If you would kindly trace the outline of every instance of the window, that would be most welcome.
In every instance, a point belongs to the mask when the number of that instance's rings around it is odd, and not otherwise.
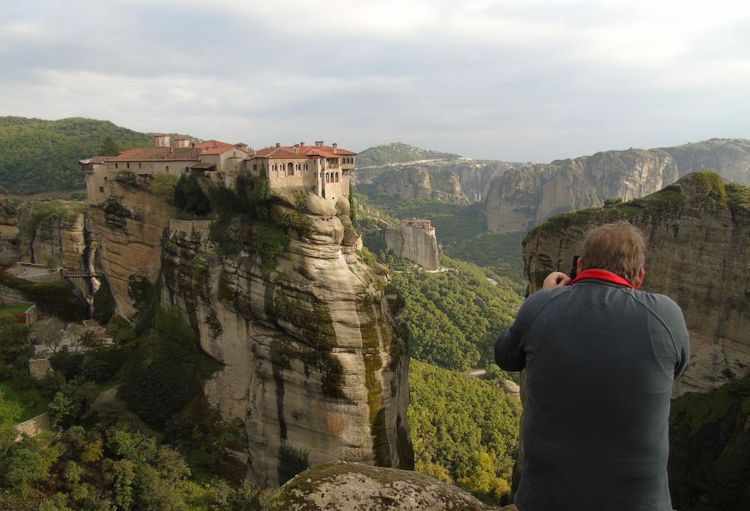
[[[104,193],[104,187],[99,187],[99,191],[100,193]]]
[[[287,166],[287,176],[294,176],[294,166],[292,162],[289,162]]]
[[[108,176],[104,176],[104,181],[106,182],[108,178],[106,177]]]
[[[338,183],[339,181],[339,174],[337,171],[335,174],[335,182]]]
[[[119,168],[118,167],[118,163],[115,163],[115,169]]]
[[[142,168],[142,164],[140,161],[138,164],[139,168]]]
[[[169,171],[169,165],[166,165],[165,169],[168,173]]]
[[[130,167],[130,163],[128,163],[130,162],[126,163],[126,168],[129,169]]]
[[[253,164],[253,170],[256,171],[258,170],[258,166],[257,164]]]

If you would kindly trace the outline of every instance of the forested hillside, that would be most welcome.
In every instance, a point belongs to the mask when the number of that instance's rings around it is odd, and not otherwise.
[[[495,502],[508,503],[512,471],[516,453],[521,405],[517,397],[508,394],[502,389],[502,379],[481,379],[442,369],[412,360],[410,372],[411,405],[409,411],[409,421],[415,452],[416,469],[442,480],[455,483],[481,497],[487,497]]]
[[[151,135],[119,127],[110,122],[81,118],[71,118],[51,121],[18,117],[0,117],[0,184],[13,193],[25,194],[46,191],[82,188],[84,183],[78,159],[99,154],[102,148],[114,149],[112,142],[121,150],[151,143]]]
[[[443,159],[452,159],[459,158],[459,155],[454,154],[428,150],[402,143],[390,143],[392,144],[381,145],[369,148],[358,154],[357,161],[359,166],[381,165],[395,163],[402,163],[422,160]]]
[[[392,274],[393,284],[402,294],[406,304],[404,313],[411,335],[411,355],[415,358],[449,369],[460,370],[486,366],[492,359],[492,352],[495,340],[504,327],[510,323],[522,299],[515,291],[510,281],[469,263],[443,257],[442,264],[448,268],[442,273],[430,273],[422,271],[406,271]]]

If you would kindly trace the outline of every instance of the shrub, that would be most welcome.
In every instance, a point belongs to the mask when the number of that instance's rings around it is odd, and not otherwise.
[[[175,206],[182,211],[191,215],[201,216],[205,215],[211,211],[210,203],[208,198],[201,188],[195,177],[191,175],[189,176],[181,176],[174,186],[173,199]]]
[[[305,470],[310,466],[308,461],[309,451],[301,450],[285,444],[281,444],[279,448],[278,475],[280,485],[282,485],[299,473]]]
[[[156,311],[153,329],[139,341],[133,356],[129,358],[124,383],[120,389],[120,394],[132,410],[148,424],[160,426],[188,403],[201,389],[202,381],[210,375],[216,367],[216,363],[201,351],[193,330],[179,309],[173,307]]]
[[[116,304],[106,277],[102,277],[100,287],[93,296],[93,309],[94,307],[93,317],[96,321],[103,325],[107,324],[115,313]]]

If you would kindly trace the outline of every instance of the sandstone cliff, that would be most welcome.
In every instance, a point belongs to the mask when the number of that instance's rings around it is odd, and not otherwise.
[[[690,172],[712,169],[717,171],[725,180],[750,185],[750,141],[741,139],[712,139],[704,142],[648,150],[632,149],[624,151],[607,151],[588,156],[542,164],[528,165],[515,168],[494,179],[486,196],[485,205],[488,230],[502,232],[526,231],[555,213],[602,206],[607,199],[631,200],[656,191]]]
[[[436,270],[440,268],[439,249],[435,231],[429,220],[413,220],[401,220],[399,228],[390,228],[385,230],[385,238],[386,248],[398,256],[413,261],[428,270]]]
[[[383,270],[367,266],[360,256],[361,240],[351,224],[348,201],[341,199],[336,205],[314,196],[271,197],[259,217],[256,208],[227,212],[229,202],[244,200],[224,189],[227,200],[213,206],[222,210],[216,219],[179,221],[166,201],[149,192],[148,186],[126,187],[116,183],[113,195],[101,204],[92,205],[91,218],[101,266],[109,281],[120,314],[133,312],[139,288],[155,282],[162,305],[176,305],[186,313],[204,351],[223,366],[204,386],[205,395],[227,420],[240,419],[247,433],[248,446],[236,455],[247,462],[249,477],[260,486],[276,486],[294,473],[294,467],[342,459],[386,466],[412,468],[413,456],[407,427],[408,383],[407,331],[400,317],[399,301]]]
[[[19,207],[17,222],[19,233],[20,260],[52,267],[61,267],[75,271],[82,271],[85,265],[84,254],[86,250],[87,242],[85,230],[86,203],[56,200],[54,201],[25,202]]]
[[[407,164],[359,170],[357,174],[357,190],[370,196],[391,196],[403,199],[420,198],[428,198],[445,202],[466,205],[484,200],[493,178],[500,175],[512,165],[501,162],[477,162],[466,160],[452,160],[439,162]]]
[[[492,231],[513,232],[527,230],[555,213],[601,206],[605,200],[618,198],[629,200],[657,191],[678,178],[677,167],[672,157],[664,151],[653,150],[649,151],[631,149],[624,151],[610,151],[579,158],[555,161],[549,164],[528,165],[508,171],[493,180],[486,197],[485,206],[488,229]]]
[[[692,358],[687,372],[676,388],[676,395],[689,391],[707,391],[750,372],[750,217],[750,189],[737,185],[725,185],[716,173],[696,173],[685,177],[657,193],[629,202],[555,216],[530,232],[524,241],[524,264],[531,291],[538,289],[545,275],[554,270],[568,272],[585,233],[592,226],[623,219],[643,229],[648,241],[647,275],[644,290],[670,295],[683,309],[691,336]]]
[[[703,142],[693,143],[672,147],[661,148],[672,155],[676,162],[681,176],[693,172],[708,169],[715,169],[725,180],[747,185],[750,185],[750,140],[744,139],[713,139]]]
[[[110,185],[113,193],[103,202],[89,205],[89,247],[92,253],[91,259],[108,280],[118,313],[127,316],[132,315],[136,309],[137,289],[141,281],[155,282],[159,274],[162,248],[162,239],[173,209],[165,199],[151,193],[147,188],[140,186],[130,186],[114,182]]]

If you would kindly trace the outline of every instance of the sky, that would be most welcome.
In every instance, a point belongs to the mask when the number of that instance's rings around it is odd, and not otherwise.
[[[320,140],[358,151],[374,145],[398,141],[481,159],[542,162],[610,149],[668,146],[718,137],[750,138],[750,1],[744,0],[544,0],[262,0],[0,0],[0,114],[53,119],[76,116],[106,119],[133,130],[186,133],[201,138],[247,143],[253,147]]]

